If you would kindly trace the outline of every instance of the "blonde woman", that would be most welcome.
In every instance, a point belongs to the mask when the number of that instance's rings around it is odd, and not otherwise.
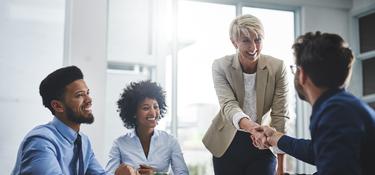
[[[264,32],[262,24],[259,19],[251,15],[245,15],[237,17],[233,20],[230,26],[230,39],[236,50],[236,54],[225,56],[214,61],[212,68],[214,86],[220,105],[220,110],[213,120],[203,139],[203,143],[213,155],[213,161],[214,171],[216,175],[225,175],[229,174],[244,175],[252,174],[273,175],[276,173],[276,160],[274,155],[269,149],[261,150],[253,146],[261,141],[251,139],[251,135],[260,134],[255,132],[255,127],[259,126],[266,117],[270,116],[271,120],[270,125],[281,132],[285,132],[285,125],[288,118],[287,103],[287,96],[288,88],[286,77],[286,69],[283,61],[271,56],[261,54],[263,43]],[[283,154],[278,154],[278,163],[277,174],[283,174]]]

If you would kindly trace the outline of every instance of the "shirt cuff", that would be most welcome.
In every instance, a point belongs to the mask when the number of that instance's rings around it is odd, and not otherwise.
[[[240,128],[239,123],[242,118],[249,118],[247,119],[251,120],[249,116],[242,112],[238,112],[236,113],[235,113],[232,119],[233,124],[237,130],[247,132],[247,131]]]
[[[274,153],[277,154],[285,154],[285,152],[284,152],[277,147],[278,146],[274,146],[272,147],[271,147]]]

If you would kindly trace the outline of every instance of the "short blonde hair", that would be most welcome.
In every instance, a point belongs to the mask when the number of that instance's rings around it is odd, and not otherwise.
[[[261,22],[258,18],[254,16],[249,14],[245,14],[237,17],[231,22],[229,34],[230,34],[230,39],[234,41],[238,41],[237,40],[240,36],[241,32],[245,34],[245,35],[249,35],[249,31],[255,32],[257,36],[258,37],[263,38],[264,36],[264,31],[263,26]]]

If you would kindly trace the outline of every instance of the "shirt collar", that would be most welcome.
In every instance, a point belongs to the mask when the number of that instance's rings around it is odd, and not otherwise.
[[[73,144],[76,138],[78,133],[76,132],[71,128],[65,124],[56,117],[54,117],[51,123],[55,126],[58,131],[66,140],[72,144]]]
[[[239,57],[238,53],[236,53],[233,60],[232,61],[232,67],[235,69],[241,69],[240,60],[239,62]]]
[[[137,136],[135,130],[136,129],[132,129],[129,134],[131,139],[132,138],[133,138]]]
[[[334,95],[340,92],[346,91],[344,90],[346,89],[337,88],[333,88],[335,89],[330,89],[321,94],[320,96],[316,101],[313,106],[313,111],[315,111],[320,108],[320,107],[324,101]]]
[[[136,133],[136,130],[134,129],[132,129],[129,134],[130,134],[130,138],[138,137]],[[153,133],[152,137],[158,137],[160,133],[159,132],[157,129],[154,129],[154,133]]]

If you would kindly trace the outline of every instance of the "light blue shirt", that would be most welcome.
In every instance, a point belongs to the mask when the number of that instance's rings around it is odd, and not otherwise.
[[[49,175],[68,175],[73,174],[72,165],[74,142],[77,137],[77,133],[58,119],[55,116],[52,121],[47,124],[38,126],[31,130],[26,136],[20,145],[15,166],[11,175],[26,174]],[[87,136],[80,132],[78,133],[81,135],[84,166],[84,170],[85,174],[105,174],[104,170],[96,159],[89,140]]]
[[[164,131],[156,130],[155,128],[151,141],[148,156],[147,158],[145,155],[139,138],[136,134],[135,129],[129,132],[115,140],[111,149],[109,156],[109,160],[106,167],[107,174],[113,174],[117,168],[121,163],[124,163],[131,166],[137,170],[141,164],[147,165],[155,168],[157,172],[168,172],[170,165],[174,175],[189,175],[188,170],[185,162],[183,156],[181,149],[177,140],[173,136],[169,134]]]

